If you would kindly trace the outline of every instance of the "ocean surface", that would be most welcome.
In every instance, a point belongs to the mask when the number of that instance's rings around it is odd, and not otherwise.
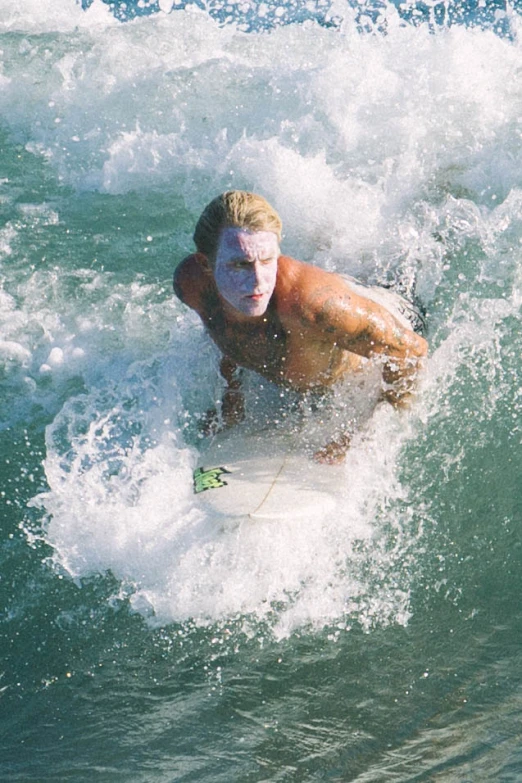
[[[346,2],[339,0],[184,3],[180,0],[76,3],[72,0],[0,0],[0,779],[5,782],[136,783],[495,782],[522,781],[522,84],[522,9],[518,2]],[[285,252],[322,267],[413,292],[426,309],[430,356],[414,407],[402,414],[382,405],[362,429],[348,454],[337,512],[301,522],[218,524],[191,493],[191,474],[202,446],[196,418],[219,397],[218,354],[195,317],[171,294],[172,271],[192,246],[193,224],[211,197],[232,186],[262,192],[283,216]],[[253,375],[248,379],[247,406],[275,419],[285,411],[277,390]]]

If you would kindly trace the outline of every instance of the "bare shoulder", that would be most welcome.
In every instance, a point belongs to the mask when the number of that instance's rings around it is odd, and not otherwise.
[[[318,285],[325,285],[333,283],[337,276],[311,264],[297,260],[288,256],[280,256],[278,260],[278,274],[277,283],[278,289],[287,296],[294,293],[296,300],[306,296],[310,292],[314,290]]]
[[[317,338],[329,343],[335,343],[338,347],[366,357],[383,353],[396,357],[423,357],[427,351],[427,345],[423,338],[401,325],[385,307],[355,292],[341,276],[314,266],[282,257],[278,273],[277,298],[278,311],[289,329],[298,324],[308,333],[313,333]]]
[[[315,266],[282,255],[279,260],[278,281],[278,293],[281,303],[285,309],[305,320],[314,321],[324,312],[325,308],[340,307],[344,309],[350,305],[359,304],[358,298],[350,289],[339,275]]]
[[[173,283],[174,291],[180,300],[194,309],[200,310],[202,302],[202,296],[204,292],[208,287],[210,273],[204,256],[198,253],[194,253],[186,257],[177,267],[174,273]]]

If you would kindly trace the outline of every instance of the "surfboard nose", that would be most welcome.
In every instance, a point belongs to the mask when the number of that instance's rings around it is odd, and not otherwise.
[[[225,519],[276,520],[301,520],[331,513],[337,506],[345,480],[345,471],[343,465],[321,465],[313,461],[309,455],[298,450],[296,440],[288,437],[282,441],[267,439],[266,435],[246,435],[238,428],[235,432],[217,436],[203,457],[205,461],[194,473],[194,488],[199,500],[208,510]]]

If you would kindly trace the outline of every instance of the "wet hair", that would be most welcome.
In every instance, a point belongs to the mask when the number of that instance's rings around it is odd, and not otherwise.
[[[223,193],[212,200],[204,209],[196,225],[193,237],[198,251],[206,256],[211,263],[215,262],[220,235],[222,230],[229,227],[246,229],[252,231],[269,231],[275,233],[280,243],[282,228],[282,223],[280,217],[274,209],[262,196],[245,191],[234,190]]]

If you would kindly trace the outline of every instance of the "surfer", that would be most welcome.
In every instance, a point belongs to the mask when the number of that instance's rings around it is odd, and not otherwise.
[[[400,408],[407,406],[413,396],[416,380],[427,350],[427,343],[413,328],[407,315],[415,309],[399,295],[378,287],[365,287],[356,281],[280,254],[282,223],[277,213],[262,196],[243,191],[228,191],[213,199],[202,212],[195,229],[194,240],[197,250],[182,261],[174,273],[174,290],[180,300],[197,312],[210,335],[223,354],[219,369],[226,383],[221,408],[222,426],[231,426],[245,416],[239,368],[253,370],[272,382],[305,393],[326,391],[346,377],[357,373],[369,362],[379,362],[382,369],[382,398]],[[337,462],[342,460],[350,442],[349,432],[343,432],[314,455],[320,461]]]

